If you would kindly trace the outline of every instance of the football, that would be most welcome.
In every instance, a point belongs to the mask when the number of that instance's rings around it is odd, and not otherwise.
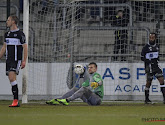
[[[84,69],[83,65],[80,64],[76,64],[74,68],[74,72],[79,75],[84,73]]]

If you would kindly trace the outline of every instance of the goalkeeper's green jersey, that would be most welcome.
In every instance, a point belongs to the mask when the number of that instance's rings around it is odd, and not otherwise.
[[[104,92],[103,84],[103,80],[102,81],[101,75],[95,72],[96,73],[90,74],[90,81],[87,81],[82,84],[82,86],[87,87],[89,87],[92,92],[93,92],[102,98],[103,98]],[[95,89],[91,87],[91,83],[93,82],[102,83],[101,85],[100,85],[96,88]]]

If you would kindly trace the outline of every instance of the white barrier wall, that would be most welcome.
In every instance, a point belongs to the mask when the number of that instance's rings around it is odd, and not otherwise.
[[[145,81],[144,64],[142,63],[98,63],[98,71],[102,76],[104,84],[104,91],[106,96],[121,96],[126,95],[124,96],[134,95],[138,96],[140,95],[144,95]],[[51,76],[48,75],[48,65],[47,63],[30,63],[29,66],[28,87],[28,95],[49,95],[47,94],[54,95],[61,95],[68,91],[68,89],[66,84],[66,80],[68,71],[70,64],[68,63],[52,63],[51,65],[52,69],[49,72],[51,72]],[[7,76],[5,74],[5,64],[1,62],[0,66],[1,70],[0,71],[0,85],[1,83],[0,92],[0,96],[7,95],[12,95],[11,91],[11,87],[8,80]],[[160,91],[159,83],[155,78],[151,87],[150,92],[151,95],[162,95]],[[20,71],[20,73],[17,79],[19,87],[19,94],[21,94],[22,84],[22,71]],[[164,63],[160,63],[160,65],[163,70],[164,76],[165,74],[165,65]],[[51,94],[47,91],[51,89]],[[51,83],[46,83],[49,82]]]
[[[103,67],[105,68],[101,71],[100,72],[98,67],[98,72],[101,74],[104,81],[105,96],[106,95],[144,95],[144,91],[146,80],[146,78],[144,68],[144,64],[142,63],[132,63],[128,64],[120,63],[115,64],[113,63],[114,64],[109,64],[109,66]],[[159,83],[156,78],[155,80],[154,78],[151,88],[151,95],[158,95],[162,94],[160,92]],[[162,67],[165,67],[165,65],[161,64]],[[99,68],[99,65],[98,66]]]

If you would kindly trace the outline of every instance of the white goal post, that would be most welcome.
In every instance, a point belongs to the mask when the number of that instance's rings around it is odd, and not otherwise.
[[[29,36],[29,0],[27,0],[23,2],[23,10],[24,8],[23,13],[23,31],[26,37],[26,41],[28,46]],[[28,58],[27,56],[26,65],[24,69],[23,68],[22,81],[22,103],[26,103],[28,102],[27,93],[27,84],[28,80],[27,82],[28,76]]]

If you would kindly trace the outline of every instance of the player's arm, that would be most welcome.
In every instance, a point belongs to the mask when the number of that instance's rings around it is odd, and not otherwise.
[[[83,83],[82,84],[83,87],[88,87],[89,85],[89,80],[87,80]]]
[[[141,53],[141,60],[143,61],[147,64],[151,63],[151,60],[147,59],[146,56],[146,51],[147,47],[145,46],[144,46]]]
[[[93,76],[93,78],[95,82],[93,82],[91,83],[91,87],[95,88],[93,89],[97,88],[97,87],[102,85],[103,83],[103,81],[100,75],[98,74],[97,74]]]
[[[0,51],[0,60],[2,58],[6,50],[6,44],[5,41]]]
[[[26,43],[22,45],[23,47],[23,60],[21,64],[21,68],[23,69],[25,67],[28,53],[28,48]]]
[[[103,81],[100,75],[99,74],[95,74],[97,75],[94,75],[93,79],[100,85],[104,84],[103,83]]]
[[[160,46],[158,45],[157,44],[158,50],[158,62],[159,60],[160,50]]]
[[[21,36],[21,37],[20,41],[22,45],[23,49],[23,59],[21,65],[21,69],[23,69],[24,68],[26,64],[26,60],[28,55],[28,46],[26,42],[26,38],[24,33],[22,31]]]
[[[141,60],[144,61],[145,61],[145,48],[144,46],[141,52]]]

